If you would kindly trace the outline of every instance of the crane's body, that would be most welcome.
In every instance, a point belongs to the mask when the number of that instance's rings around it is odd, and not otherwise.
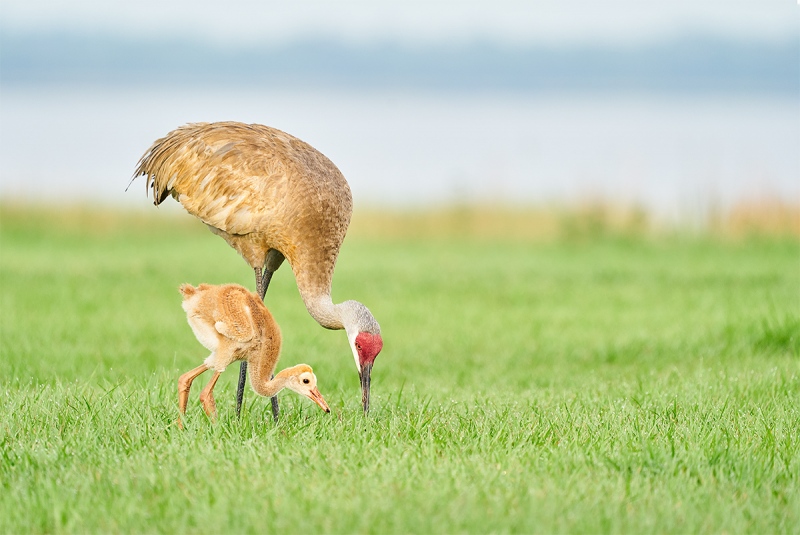
[[[197,288],[185,283],[180,288],[183,298],[182,306],[187,315],[187,320],[199,342],[211,352],[202,365],[182,375],[179,381],[179,408],[181,413],[185,413],[190,387],[195,378],[209,369],[214,371],[213,377],[201,395],[201,402],[211,418],[216,416],[213,389],[219,376],[233,361],[244,360],[250,364],[252,388],[261,396],[273,397],[285,387],[311,399],[328,413],[330,409],[316,387],[317,381],[312,369],[304,363],[281,371],[276,377],[272,377],[280,355],[282,340],[280,330],[272,315],[258,296],[237,284],[218,285],[200,284]]]
[[[225,239],[254,268],[264,268],[269,250],[279,251],[292,266],[303,299],[314,299],[329,293],[336,260],[351,218],[352,198],[348,184],[334,164],[311,146],[281,131],[265,126],[225,122],[221,123],[187,125],[156,142],[139,164],[135,174],[149,177],[148,186],[152,187],[155,203],[160,205],[170,194],[190,213],[205,223],[211,231]],[[302,198],[302,203],[288,201]]]
[[[140,160],[134,176],[145,175],[157,206],[171,195],[191,214],[197,217],[239,253],[255,271],[257,290],[262,300],[272,274],[286,258],[294,272],[300,294],[310,314],[323,328],[345,329],[361,380],[364,411],[368,410],[371,367],[383,344],[379,325],[367,308],[355,300],[334,305],[331,298],[332,278],[340,247],[346,233],[352,212],[352,196],[345,178],[330,160],[308,144],[282,131],[262,125],[250,125],[233,122],[188,124],[175,130],[155,142]],[[240,392],[243,385],[244,371],[240,383]]]

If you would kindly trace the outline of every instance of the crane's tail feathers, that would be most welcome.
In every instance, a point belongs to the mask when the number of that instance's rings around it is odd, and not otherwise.
[[[149,171],[151,165],[148,158],[151,156],[156,145],[163,140],[159,139],[142,156],[137,163],[137,167],[125,189],[126,192],[137,178],[144,175],[146,179],[145,182],[145,192],[147,196],[152,186],[154,193],[154,203],[157,207],[168,195],[168,192],[163,192],[159,195],[156,195],[156,174]]]
[[[128,185],[126,187],[124,191],[127,192],[130,187],[134,181],[134,180],[139,176],[134,174],[131,178]]]
[[[146,190],[148,191],[152,188],[154,204],[158,205],[170,195],[174,181],[184,170],[187,156],[191,151],[187,148],[192,145],[197,129],[207,125],[205,123],[190,123],[174,130],[162,138],[156,140],[140,159],[131,182],[143,174],[146,178]]]

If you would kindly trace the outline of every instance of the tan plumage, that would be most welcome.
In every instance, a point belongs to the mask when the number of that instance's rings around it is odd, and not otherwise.
[[[135,175],[146,175],[157,205],[171,194],[191,214],[200,219],[238,251],[252,268],[263,268],[270,248],[280,251],[288,260],[294,271],[302,295],[315,296],[329,292],[335,263],[352,214],[352,198],[348,184],[334,164],[308,144],[279,130],[261,125],[222,122],[190,124],[179,128],[155,142],[139,162]]]
[[[212,352],[202,365],[182,375],[178,384],[180,412],[185,413],[191,384],[196,377],[210,369],[215,372],[207,387],[202,391],[200,398],[207,413],[213,417],[217,416],[213,395],[213,389],[220,374],[234,361],[245,360],[250,364],[252,388],[260,395],[270,397],[274,396],[285,387],[313,399],[324,411],[329,412],[327,405],[316,387],[316,378],[310,366],[302,364],[283,370],[272,379],[281,348],[281,337],[280,330],[273,317],[258,296],[238,285],[230,284],[220,286],[201,284],[197,287],[185,284],[180,287],[183,298],[182,308],[186,311],[188,322],[199,342]]]
[[[287,259],[292,267],[300,293],[309,312],[321,326],[331,329],[345,329],[361,377],[364,408],[368,409],[370,369],[382,345],[379,325],[367,308],[356,300],[334,305],[331,299],[331,282],[339,250],[351,218],[352,198],[348,184],[341,173],[329,159],[306,143],[282,131],[262,125],[228,122],[188,124],[173,131],[155,142],[141,158],[133,177],[145,175],[147,188],[152,190],[156,206],[170,196],[237,250],[255,271],[257,289],[262,299],[274,271]]]

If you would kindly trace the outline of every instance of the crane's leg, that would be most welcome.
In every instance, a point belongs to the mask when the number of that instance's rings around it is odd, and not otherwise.
[[[215,401],[213,395],[213,390],[221,373],[215,371],[215,372],[211,379],[204,389],[200,392],[200,400],[207,415],[215,422],[217,414]]]
[[[247,361],[243,360],[240,365],[240,371],[239,378],[236,401],[236,414],[238,419],[240,416],[241,408],[243,401],[244,386],[246,381],[247,373]]]
[[[248,363],[247,360],[242,360],[240,366],[240,371],[237,389],[236,406],[236,414],[238,419],[240,416],[241,408],[243,400],[244,388],[246,380]],[[262,269],[256,267],[254,269],[256,281],[256,287],[258,295],[262,298],[263,302],[264,289],[262,291],[263,283]]]
[[[193,381],[201,374],[209,369],[207,365],[203,364],[181,375],[178,381],[179,410],[181,414],[185,414],[187,406],[190,389]],[[179,415],[177,423],[180,428],[183,428],[182,422]]]
[[[273,273],[279,268],[284,259],[283,254],[274,249],[269,249],[263,270],[258,268],[254,268],[257,292],[260,298],[264,301],[265,295],[269,286]],[[240,365],[240,370],[239,381],[237,391],[237,405],[236,407],[237,419],[240,414],[244,390],[247,374],[247,361],[243,361]],[[277,395],[271,398],[273,418],[277,423],[279,409]]]

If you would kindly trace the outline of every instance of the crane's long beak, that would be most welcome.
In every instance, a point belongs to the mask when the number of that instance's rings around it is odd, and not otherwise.
[[[321,394],[317,388],[313,388],[307,395],[310,399],[316,403],[319,407],[327,413],[331,413],[329,407]]]
[[[360,376],[362,391],[362,402],[365,416],[369,410],[370,393],[371,371],[373,364],[371,363],[361,365]]]

